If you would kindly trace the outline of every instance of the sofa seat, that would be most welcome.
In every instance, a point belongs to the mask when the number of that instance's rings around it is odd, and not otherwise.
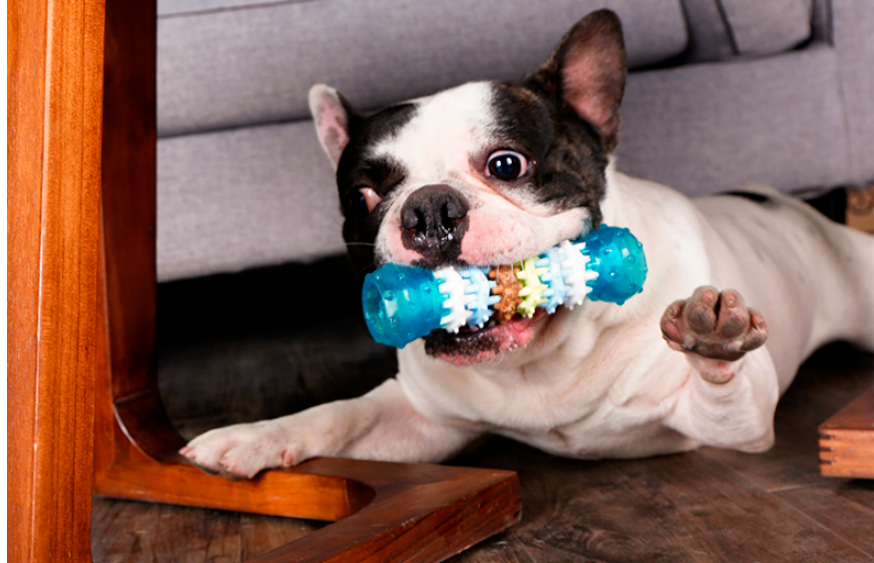
[[[332,85],[362,109],[372,109],[477,79],[516,80],[541,63],[572,24],[602,4],[620,13],[626,31],[630,65],[636,67],[657,63],[682,53],[689,41],[680,0],[639,1],[635,0],[552,0],[546,4],[521,0],[455,0],[451,1],[391,0],[319,0],[303,2],[242,2],[238,0],[165,0],[159,4],[158,126],[161,137],[257,124],[308,119],[307,93],[311,85],[320,82]]]
[[[158,274],[161,281],[229,272],[292,261],[305,261],[343,251],[340,214],[331,167],[321,151],[306,109],[306,92],[314,82],[334,85],[359,108],[374,108],[474,79],[516,80],[537,66],[576,20],[603,5],[614,9],[623,20],[631,69],[622,111],[623,127],[618,155],[620,170],[671,185],[693,196],[731,190],[748,181],[766,182],[786,191],[826,187],[874,178],[874,158],[859,148],[860,142],[874,143],[874,102],[855,91],[874,71],[874,56],[841,54],[841,40],[867,47],[871,40],[852,18],[874,24],[874,8],[860,2],[832,18],[827,5],[786,0],[764,2],[680,0],[564,0],[537,5],[514,0],[437,2],[316,0],[309,2],[247,2],[243,0],[163,0],[159,5],[158,129]]]

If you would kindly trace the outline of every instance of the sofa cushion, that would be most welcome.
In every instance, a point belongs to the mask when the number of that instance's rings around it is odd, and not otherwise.
[[[843,0],[839,10],[834,10],[834,42],[839,55],[839,75],[841,84],[842,98],[845,104],[845,117],[849,147],[849,162],[850,172],[848,181],[858,185],[864,185],[874,182],[874,2],[867,0]]]
[[[792,48],[811,37],[812,6],[808,0],[684,0],[684,7],[689,24],[690,42],[688,56],[690,61],[718,61],[737,56],[758,56],[775,54]]]
[[[305,260],[344,251],[340,228],[342,221],[333,170],[319,144],[311,120],[285,124],[260,126],[164,139],[158,141],[158,199],[157,248],[159,281],[241,270],[250,267],[278,264],[292,259]]]
[[[623,127],[619,145],[619,169],[697,195],[732,190],[749,181],[766,182],[782,190],[835,185],[847,175],[847,148],[837,74],[837,54],[825,45],[776,57],[696,65],[630,74],[622,109]],[[341,237],[341,218],[332,169],[320,147],[310,120],[163,139],[158,142],[158,271],[161,281],[313,258],[345,250]]]
[[[824,43],[810,48],[773,57],[735,60],[728,62],[690,65],[653,72],[630,74],[622,108],[623,128],[618,150],[620,169],[630,174],[663,183],[692,196],[731,191],[748,182],[762,182],[784,191],[798,191],[839,185],[846,180],[848,173],[848,146],[844,120],[844,107],[840,85],[835,79],[839,66],[837,53]]]
[[[526,0],[454,0],[450,2],[411,0],[324,0],[274,3],[234,0],[162,0],[158,25],[158,126],[161,137],[240,126],[301,119],[307,116],[307,92],[313,83],[324,82],[336,87],[359,108],[367,109],[426,94],[473,79],[517,80],[540,64],[571,25],[591,11],[605,6],[613,9],[622,17],[631,67],[656,63],[683,52],[687,44],[686,24],[680,0],[555,0],[537,3]]]

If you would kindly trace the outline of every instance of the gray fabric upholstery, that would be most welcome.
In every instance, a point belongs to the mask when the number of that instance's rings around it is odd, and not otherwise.
[[[340,214],[331,167],[322,153],[305,109],[306,91],[315,80],[333,83],[362,108],[426,93],[471,78],[517,78],[538,64],[568,26],[581,15],[601,5],[593,0],[554,2],[555,12],[510,38],[507,33],[516,23],[499,17],[498,32],[461,17],[419,21],[417,14],[433,15],[450,5],[479,9],[473,0],[434,4],[422,13],[422,4],[408,1],[404,33],[378,38],[370,51],[321,35],[329,26],[354,25],[347,20],[321,25],[314,19],[274,18],[288,29],[266,33],[275,10],[336,9],[341,0],[319,0],[305,4],[278,2],[259,8],[272,15],[251,29],[252,8],[215,9],[216,2],[241,4],[246,0],[163,0],[163,10],[176,12],[161,19],[159,109],[163,134],[197,129],[197,133],[159,139],[158,272],[162,281],[318,257],[343,250]],[[696,195],[731,190],[748,181],[766,182],[787,191],[874,181],[874,1],[865,0],[816,1],[796,0],[801,7],[782,30],[782,42],[765,37],[768,31],[753,24],[738,43],[750,51],[738,53],[727,36],[717,0],[683,0],[690,41],[688,50],[671,60],[669,67],[631,72],[622,110],[623,126],[618,153],[619,169]],[[673,2],[655,2],[667,19],[662,21],[636,6],[652,3],[627,0],[610,5],[621,10],[635,64],[661,61],[685,42],[685,32],[674,29]],[[177,39],[186,32],[211,42],[190,47],[207,62],[175,60],[165,42],[168,20],[179,26]],[[448,32],[427,31],[422,44],[448,46],[439,51],[424,49],[409,40],[413,28],[428,28],[427,22],[452,23]],[[785,5],[786,0],[722,3],[750,10],[753,4]],[[802,13],[812,41],[797,48]],[[230,44],[246,46],[242,55],[221,44],[226,35]],[[299,51],[279,53],[283,36]],[[757,49],[784,49],[762,57]],[[488,5],[523,5],[509,0]],[[734,12],[733,28],[744,20]],[[244,127],[208,132],[229,125]]]
[[[766,2],[759,0],[719,0],[723,6],[726,19],[738,54],[745,55],[767,55],[781,52],[791,48],[807,39],[811,33],[811,9],[806,0],[773,0]]]
[[[812,40],[827,43],[833,46],[832,35],[832,24],[831,20],[832,14],[831,0],[807,0],[812,3],[811,12],[812,16],[811,20],[812,34],[811,33]],[[865,22],[861,22],[863,26]]]
[[[200,14],[208,12],[223,11],[237,9],[248,9],[254,6],[260,6],[264,7],[287,4],[309,2],[314,0],[157,0],[158,17]]]
[[[623,125],[618,151],[620,169],[630,174],[663,183],[691,195],[701,195],[729,191],[747,182],[763,182],[785,191],[827,186],[847,174],[847,150],[839,85],[835,80],[838,63],[837,54],[824,44],[810,49],[762,59],[740,59],[729,62],[694,65],[630,75],[622,109]]]
[[[845,181],[859,184],[874,181],[874,3],[870,0],[839,0],[833,8],[833,40],[840,56],[839,67],[839,76],[845,111],[845,125],[847,129],[849,172]]]
[[[825,46],[780,57],[691,66],[630,74],[622,111],[623,123],[618,154],[620,170],[670,185],[689,194],[698,195],[731,190],[749,181],[760,181],[788,190],[825,185],[846,173],[846,148],[836,74],[837,58],[834,51]],[[331,167],[321,150],[309,120],[285,124],[247,128],[162,140],[159,144],[159,201],[158,246],[160,279],[167,280],[283,262],[290,257],[304,260],[344,250],[340,232],[342,220]]]
[[[295,123],[245,128],[161,140],[158,144],[158,229],[157,244],[159,280],[163,281],[280,263],[290,259],[305,260],[344,250],[340,231],[341,219],[333,171],[319,144],[310,120]]]
[[[571,24],[593,10],[606,4],[622,16],[631,66],[649,65],[682,52],[687,42],[685,22],[679,0],[553,0],[546,5],[525,0],[378,0],[321,0],[309,2],[254,4],[250,7],[168,15],[158,19],[158,127],[161,137],[239,126],[299,119],[307,116],[307,93],[311,85],[320,81],[332,85],[364,109],[378,107],[474,79],[517,80],[541,63]],[[209,0],[198,0],[198,4],[213,5]]]
[[[734,56],[751,55],[768,55],[782,52],[793,47],[806,40],[811,36],[812,7],[808,0],[684,0],[684,7],[690,30],[690,49],[687,57],[692,61],[711,61],[726,60]]]
[[[684,5],[689,31],[689,48],[687,52],[688,61],[716,61],[728,59],[735,54],[725,19],[719,5],[716,0],[684,0]]]

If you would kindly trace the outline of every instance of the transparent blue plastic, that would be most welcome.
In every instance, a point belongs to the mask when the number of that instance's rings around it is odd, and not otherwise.
[[[367,326],[375,340],[380,343],[400,348],[440,327],[444,297],[439,290],[439,282],[431,271],[414,267],[392,264],[388,264],[366,276],[362,290],[363,308]]]
[[[593,301],[605,301],[621,305],[631,297],[642,291],[647,272],[647,265],[641,243],[625,228],[603,226],[578,240],[586,243],[582,252],[589,257],[588,269],[597,273],[597,277],[587,283],[592,289],[587,298]]]
[[[366,276],[362,291],[363,306],[366,323],[372,335],[377,342],[399,348],[441,327],[441,319],[450,312],[443,305],[448,296],[440,292],[441,280],[431,271],[414,267],[389,264]],[[592,288],[587,299],[621,304],[642,290],[647,271],[642,245],[626,228],[603,226],[574,242],[581,243],[581,252],[589,258],[586,269],[598,275],[585,284]],[[457,269],[468,284],[467,294],[468,326],[481,326],[491,315],[491,308],[500,298],[496,296],[489,296],[486,290],[491,287],[480,268]],[[549,300],[541,306],[551,313],[561,304],[567,291],[561,278],[563,274],[553,248],[539,257],[539,263],[550,270],[540,278],[551,287],[544,294]]]

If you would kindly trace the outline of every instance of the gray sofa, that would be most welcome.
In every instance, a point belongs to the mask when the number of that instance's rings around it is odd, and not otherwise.
[[[293,261],[306,261],[343,251],[339,210],[330,166],[319,148],[306,107],[306,93],[314,82],[333,84],[360,108],[371,109],[473,79],[517,80],[538,65],[572,23],[596,8],[609,7],[622,17],[631,67],[622,113],[623,127],[618,154],[620,170],[667,184],[693,195],[731,190],[748,181],[763,181],[786,191],[815,191],[838,185],[860,185],[874,178],[874,2],[867,0],[561,0],[533,3],[529,0],[381,0],[367,3],[361,0],[160,0],[158,32],[158,271],[161,282]]]

